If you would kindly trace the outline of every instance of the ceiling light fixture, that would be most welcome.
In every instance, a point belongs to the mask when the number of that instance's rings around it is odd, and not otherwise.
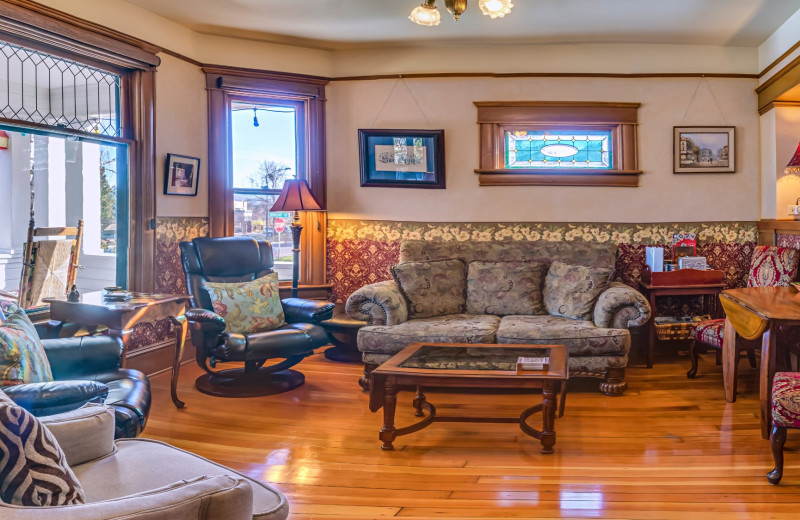
[[[429,26],[439,25],[441,20],[440,14],[434,0],[425,0],[422,4],[414,9],[408,19],[420,25]],[[493,19],[503,17],[510,12],[514,5],[511,0],[479,0],[479,6],[483,14]],[[444,0],[446,8],[454,17],[456,22],[467,7],[468,0]]]

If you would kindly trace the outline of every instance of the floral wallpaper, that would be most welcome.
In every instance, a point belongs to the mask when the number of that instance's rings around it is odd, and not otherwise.
[[[601,223],[433,223],[349,220],[332,219],[328,221],[327,250],[327,264],[328,280],[332,285],[332,301],[341,302],[361,286],[390,278],[389,267],[397,262],[399,255],[399,240],[404,239],[459,241],[515,241],[526,240],[614,242],[620,246],[616,269],[617,278],[637,289],[645,263],[645,246],[664,246],[668,254],[673,234],[679,232],[695,232],[698,238],[698,254],[707,257],[710,265],[723,271],[726,284],[730,287],[744,286],[747,276],[747,271],[757,238],[756,222],[651,223],[631,224]],[[658,312],[689,313],[696,305],[694,301],[678,298],[672,299],[664,298],[664,308]]]

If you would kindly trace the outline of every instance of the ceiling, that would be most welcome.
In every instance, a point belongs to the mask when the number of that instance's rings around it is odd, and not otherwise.
[[[800,7],[800,0],[515,0],[515,8],[505,18],[492,20],[481,14],[477,0],[470,0],[467,10],[457,23],[446,11],[442,0],[436,2],[442,15],[442,25],[422,28],[406,19],[419,0],[126,0],[131,3],[203,33],[237,37],[327,49],[340,49],[438,43],[502,44],[507,43],[643,43],[711,45],[757,47]]]

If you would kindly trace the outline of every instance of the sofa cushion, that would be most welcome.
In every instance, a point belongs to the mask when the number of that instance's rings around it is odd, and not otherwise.
[[[279,492],[268,485],[249,478],[231,469],[194,454],[179,449],[161,442],[147,439],[123,439],[116,441],[117,451],[110,456],[84,464],[78,465],[73,468],[84,486],[87,496],[87,502],[93,503],[144,492],[202,475],[207,476],[228,475],[246,479],[253,491],[253,519],[285,519],[288,515],[288,505],[285,499]]]
[[[278,290],[278,273],[271,273],[251,281],[229,283],[204,281],[203,286],[208,292],[214,311],[225,319],[227,332],[246,334],[274,330],[285,324],[284,313]]]
[[[401,324],[392,326],[368,326],[358,330],[358,347],[360,351],[365,352],[395,354],[413,342],[448,343],[495,343],[495,334],[500,323],[500,318],[492,315],[454,314],[450,315],[411,320]]]
[[[546,267],[539,262],[494,262],[474,261],[469,264],[467,278],[467,314],[519,315],[546,314],[542,292]]]
[[[422,318],[460,313],[464,312],[466,305],[466,268],[465,263],[457,259],[451,259],[426,262],[407,262],[392,267],[392,273],[399,288],[408,302],[409,318]]]
[[[30,383],[52,382],[53,378],[50,365],[38,334],[34,326],[24,311],[15,304],[4,304],[6,319],[0,326],[0,386],[6,386]]]
[[[624,356],[629,352],[631,342],[629,330],[625,329],[598,328],[590,321],[585,321],[553,316],[507,316],[502,318],[497,333],[497,343],[514,344],[559,344],[566,345],[570,356]]]
[[[608,288],[613,272],[613,268],[594,268],[557,262],[553,262],[545,279],[545,303],[547,310],[551,315],[582,320],[592,320],[593,311],[598,298],[603,291]]]

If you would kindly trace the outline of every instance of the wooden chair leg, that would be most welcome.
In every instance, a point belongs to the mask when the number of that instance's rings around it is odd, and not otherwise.
[[[693,340],[689,350],[689,354],[691,362],[691,369],[687,373],[687,378],[691,379],[695,379],[698,369],[698,348],[699,346],[697,340]]]
[[[562,380],[561,387],[561,391],[558,406],[558,418],[562,417],[564,414],[565,405],[567,390],[567,382]]]
[[[787,430],[785,427],[773,426],[772,433],[770,439],[770,444],[775,467],[772,471],[767,474],[767,480],[772,485],[778,485],[782,478],[784,461],[783,450],[787,435]]]
[[[753,369],[757,368],[757,364],[756,360],[755,351],[752,349],[747,349],[747,354],[750,365]]]

